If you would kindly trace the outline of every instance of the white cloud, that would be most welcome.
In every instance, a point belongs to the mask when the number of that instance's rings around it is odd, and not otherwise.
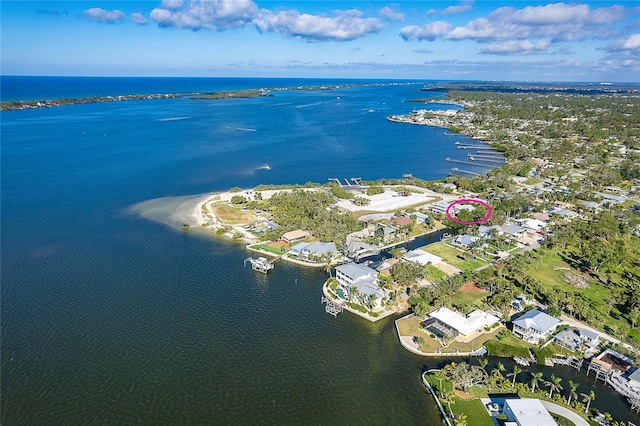
[[[471,3],[465,3],[465,4],[453,6],[450,6],[444,9],[441,13],[444,15],[448,15],[462,13],[469,11],[473,8]]]
[[[404,21],[405,17],[403,13],[398,12],[394,12],[390,7],[386,6],[379,11],[380,16],[381,16],[386,20],[391,21],[400,22]]]
[[[545,37],[558,41],[583,40],[594,38],[610,38],[615,30],[612,25],[626,18],[623,7],[619,6],[591,9],[588,5],[578,4],[555,3],[542,6],[528,6],[522,9],[518,9],[508,6],[496,9],[488,15],[471,21],[464,26],[457,27],[445,37],[452,40],[462,40],[469,39],[481,41],[494,41]]]
[[[140,25],[145,25],[149,22],[148,21],[141,13],[132,13],[130,17],[133,22]]]
[[[436,21],[420,26],[412,25],[403,27],[400,31],[400,35],[405,41],[420,40],[428,40],[432,41],[441,36],[444,36],[449,31],[450,25],[447,21]]]
[[[183,0],[162,0],[161,7],[165,9],[177,9],[181,8],[183,4]]]
[[[172,27],[196,30],[205,29],[220,31],[252,24],[261,32],[281,33],[309,41],[332,40],[338,41],[351,40],[382,30],[382,20],[375,18],[364,18],[359,10],[334,11],[332,16],[305,14],[293,9],[284,9],[276,12],[266,9],[259,9],[252,0],[191,0],[187,2],[180,0],[163,0],[162,7],[152,10],[150,17],[162,27]],[[387,12],[383,7],[382,13],[387,13],[387,17],[399,18],[402,14],[394,14],[390,8]]]
[[[98,22],[109,23],[114,23],[122,20],[126,17],[125,13],[119,10],[107,11],[101,8],[92,8],[84,11],[83,15],[86,19]]]
[[[196,30],[200,29],[221,30],[242,26],[252,21],[258,14],[258,9],[253,1],[249,0],[192,0],[185,4],[179,1],[164,1],[163,6],[167,3],[169,7],[164,7],[153,9],[150,14],[151,18],[161,26],[182,28]]]
[[[509,55],[525,55],[539,53],[546,50],[550,44],[549,40],[541,40],[534,44],[526,40],[512,40],[510,41],[502,42],[493,44],[481,50],[481,53],[486,54]]]
[[[331,17],[301,13],[295,10],[285,10],[274,13],[263,9],[258,17],[252,22],[261,32],[272,32],[288,34],[293,37],[310,41],[321,41],[325,40],[342,41],[352,40],[381,30],[383,26],[381,20],[374,18],[363,18],[361,12],[357,10],[341,11],[334,11],[335,16]]]
[[[640,51],[640,34],[634,34],[627,38],[615,41],[609,44],[606,49],[611,52],[628,51]]]

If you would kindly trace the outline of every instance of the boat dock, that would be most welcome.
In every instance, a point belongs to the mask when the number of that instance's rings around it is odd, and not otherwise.
[[[280,260],[280,256],[270,260],[264,257],[254,258],[250,257],[244,260],[244,265],[246,268],[247,262],[251,264],[252,269],[266,274],[269,271],[274,268],[274,263]]]
[[[326,304],[326,305],[325,309],[326,313],[333,315],[335,317],[337,317],[338,313],[344,312],[343,311],[343,303],[337,302],[331,298],[324,296],[322,296],[321,302]]]
[[[474,172],[461,169],[457,168],[452,168],[451,171],[460,173],[469,174],[475,176],[482,176],[482,174]]]

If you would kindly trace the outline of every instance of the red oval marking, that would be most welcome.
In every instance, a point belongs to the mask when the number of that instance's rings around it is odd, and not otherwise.
[[[453,202],[448,206],[445,212],[446,216],[452,221],[458,224],[466,225],[470,225],[481,224],[489,220],[492,214],[492,209],[488,203],[484,201],[476,199],[462,199]],[[487,214],[482,218],[478,220],[474,221],[462,221],[452,216],[449,212],[452,207],[458,204],[463,204],[461,203],[465,203],[478,204],[484,206],[487,210]]]

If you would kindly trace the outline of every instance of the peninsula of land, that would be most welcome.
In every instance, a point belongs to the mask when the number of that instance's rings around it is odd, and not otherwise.
[[[188,231],[197,230],[241,240],[270,265],[272,258],[325,268],[329,276],[322,289],[329,314],[344,309],[373,320],[410,308],[410,315],[396,322],[400,342],[411,352],[428,356],[490,355],[514,358],[523,366],[533,363],[570,365],[610,384],[629,400],[631,410],[640,408],[640,354],[640,95],[633,90],[598,90],[580,91],[525,88],[475,90],[451,87],[444,102],[464,105],[463,110],[433,111],[426,109],[388,118],[394,121],[439,126],[483,141],[477,150],[503,153],[507,163],[479,177],[452,176],[436,181],[424,181],[408,175],[404,178],[282,187],[260,186],[249,190],[240,188],[200,197],[179,226]],[[453,221],[446,214],[453,202],[466,199],[484,199],[494,212],[487,222],[467,226]],[[476,204],[460,202],[451,213],[461,222],[477,222],[487,211]],[[447,233],[439,242],[409,251],[397,248],[417,236],[444,228]],[[557,397],[574,410],[589,412],[589,404],[556,392]],[[513,385],[495,375],[497,386],[514,389],[519,371],[513,373]],[[375,263],[362,262],[382,253]]]

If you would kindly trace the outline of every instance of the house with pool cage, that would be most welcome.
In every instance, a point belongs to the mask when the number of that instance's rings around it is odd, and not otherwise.
[[[422,328],[431,333],[439,337],[446,339],[456,339],[462,341],[469,341],[481,333],[485,327],[489,327],[499,322],[499,318],[494,315],[488,313],[480,310],[475,310],[466,315],[461,314],[445,307],[440,307],[429,314],[427,319],[421,323]]]

